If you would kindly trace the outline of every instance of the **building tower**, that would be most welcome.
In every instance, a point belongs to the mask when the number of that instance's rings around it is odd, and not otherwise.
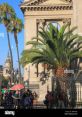
[[[4,79],[9,79],[11,71],[11,59],[9,53],[8,53],[5,63],[3,67],[3,76],[6,78]]]

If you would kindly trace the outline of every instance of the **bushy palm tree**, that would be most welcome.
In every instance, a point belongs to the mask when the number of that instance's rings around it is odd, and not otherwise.
[[[23,27],[23,25],[22,20],[16,17],[12,18],[11,19],[11,23],[9,24],[8,31],[13,33],[14,35],[15,42],[17,51],[18,62],[19,72],[20,77],[21,79],[21,70],[19,58],[19,54],[18,41],[18,33],[22,31]],[[18,81],[20,82],[22,80]]]
[[[6,3],[4,3],[0,5],[0,23],[4,24],[4,25],[6,29],[7,34],[8,44],[9,49],[11,58],[11,73],[13,70],[13,58],[11,46],[10,41],[8,29],[8,27],[11,21],[11,19],[10,21],[11,17],[15,17],[15,13],[13,8],[9,5]],[[12,74],[12,78],[14,76],[13,72]]]
[[[69,25],[69,24],[64,25],[59,29],[52,24],[50,23],[47,30],[46,30],[43,28],[40,29],[38,33],[41,38],[36,38],[38,37],[33,38],[31,41],[27,42],[27,46],[30,45],[32,45],[31,48],[23,51],[21,61],[22,65],[24,66],[29,63],[37,64],[42,63],[48,64],[49,68],[52,69],[52,70],[54,74],[58,80],[60,84],[61,88],[61,90],[60,92],[67,88],[63,86],[63,81],[61,80],[64,76],[64,70],[70,66],[71,62],[72,62],[77,59],[77,58],[82,57],[82,37],[77,34],[74,33],[74,29],[75,31],[76,27],[74,27],[69,30],[68,31]]]
[[[68,68],[71,62],[77,58],[82,57],[82,49],[81,51],[82,45],[82,37],[81,37],[77,34],[73,34],[73,33],[76,28],[76,27],[73,28],[68,31],[67,30],[67,29],[69,25],[67,24],[61,27],[59,31],[57,28],[58,27],[56,27],[51,24],[49,24],[48,29],[49,30],[46,30],[43,28],[38,32],[41,38],[36,38],[38,37],[33,38],[31,41],[27,42],[27,45],[32,45],[31,49],[27,50],[29,49],[23,51],[21,61],[22,64],[25,65],[30,62],[32,62],[34,64],[39,63],[37,64],[42,63],[46,63],[51,67],[49,68],[57,69],[64,68]],[[77,46],[78,45],[80,46]]]

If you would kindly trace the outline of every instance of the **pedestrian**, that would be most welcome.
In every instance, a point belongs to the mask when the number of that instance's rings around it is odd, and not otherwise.
[[[44,104],[46,105],[47,109],[51,109],[53,105],[54,101],[54,97],[52,92],[47,91],[47,93],[45,97]]]
[[[12,92],[7,92],[5,96],[5,109],[13,109],[13,103]]]
[[[33,97],[33,105],[36,105],[37,104],[37,100],[38,96],[36,92],[35,91],[32,93]]]

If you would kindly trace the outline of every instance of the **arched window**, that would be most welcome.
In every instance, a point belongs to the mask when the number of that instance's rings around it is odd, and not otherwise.
[[[50,23],[54,25],[52,26],[56,26],[54,27],[58,28],[59,31],[60,27],[60,24],[56,21],[52,21],[47,24],[49,25],[46,25],[46,29],[47,31]]]
[[[58,28],[59,31],[60,28],[60,24],[57,22],[52,22],[53,25]]]

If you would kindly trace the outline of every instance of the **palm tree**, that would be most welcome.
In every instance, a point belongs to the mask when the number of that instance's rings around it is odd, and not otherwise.
[[[61,29],[59,30],[54,26],[51,24],[48,26],[48,30],[46,30],[43,28],[38,32],[41,38],[36,38],[38,37],[33,38],[31,41],[27,42],[27,45],[31,44],[32,46],[32,48],[28,50],[25,50],[23,51],[21,61],[22,65],[25,65],[31,62],[34,64],[39,63],[37,64],[41,63],[45,63],[48,64],[50,68],[56,69],[56,74],[57,72],[57,70],[62,69],[68,68],[71,62],[77,58],[81,57],[82,55],[82,49],[81,51],[82,45],[81,46],[82,42],[82,37],[81,37],[77,34],[73,34],[73,33],[76,28],[76,27],[73,28],[68,31],[65,30],[68,28],[68,24],[65,25],[61,27]],[[77,48],[76,45],[77,45],[79,44],[79,45]],[[70,34],[70,38],[69,36]]]
[[[8,27],[11,21],[11,19],[10,21],[11,17],[15,17],[15,13],[13,8],[9,5],[6,3],[4,3],[0,5],[0,21],[3,25],[4,23],[4,25],[6,29],[7,34],[8,44],[9,49],[11,58],[11,73],[12,71],[11,75],[12,73],[12,79],[14,77],[13,68],[13,59],[11,46],[10,41],[8,29]]]
[[[31,41],[27,42],[27,45],[30,45],[31,43],[32,47],[30,49],[26,50],[23,51],[21,59],[21,64],[24,66],[29,63],[37,64],[42,63],[48,64],[49,69],[52,69],[54,76],[56,76],[57,79],[60,85],[60,91],[59,93],[67,91],[64,89],[67,89],[66,84],[65,87],[63,86],[64,82],[63,79],[65,75],[64,70],[69,68],[70,64],[71,63],[75,60],[80,57],[82,57],[82,49],[81,51],[82,45],[82,37],[77,34],[74,33],[74,29],[75,31],[76,27],[74,27],[69,30],[66,30],[69,28],[69,24],[63,25],[58,31],[58,28],[54,26],[50,23],[47,30],[46,30],[43,28],[38,32],[41,38],[36,38],[38,37],[33,38]],[[78,45],[80,46],[77,46]]]
[[[12,21],[9,26],[8,29],[8,31],[14,33],[14,37],[17,51],[18,63],[19,70],[19,74],[20,78],[21,78],[21,70],[19,58],[19,54],[18,41],[18,33],[22,31],[23,27],[23,25],[22,20],[16,17],[12,18],[11,17],[11,21]],[[19,83],[21,80],[21,79],[19,79]]]

